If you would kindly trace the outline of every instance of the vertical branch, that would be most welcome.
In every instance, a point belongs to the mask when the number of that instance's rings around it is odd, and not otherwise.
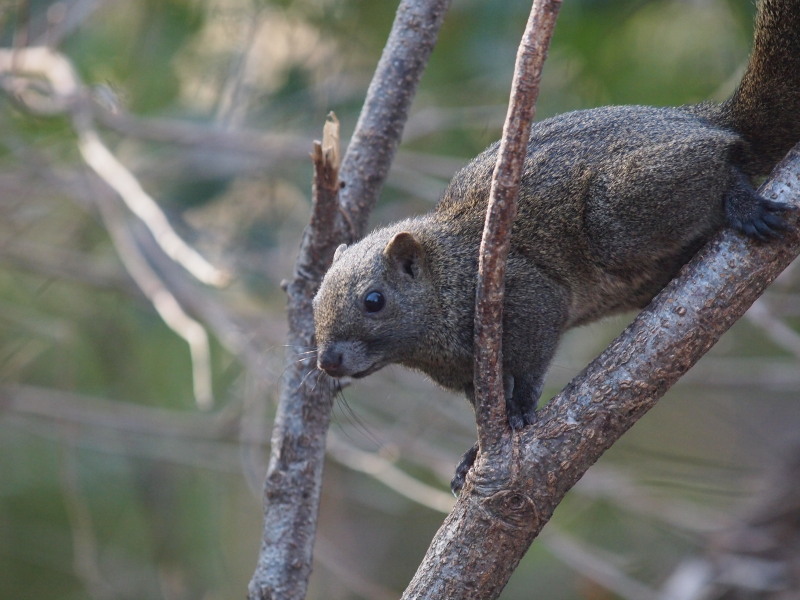
[[[373,79],[353,137],[337,174],[325,142],[313,152],[315,164],[313,214],[302,243],[293,280],[287,284],[289,332],[289,362],[284,374],[271,445],[271,454],[264,490],[264,527],[258,562],[249,586],[249,599],[305,598],[308,583],[319,502],[326,434],[330,418],[333,396],[331,387],[316,369],[312,356],[315,343],[311,301],[338,243],[352,241],[362,235],[400,140],[410,104],[451,0],[402,0],[390,36]]]
[[[493,446],[506,429],[506,416],[504,399],[502,369],[502,323],[505,265],[510,243],[512,224],[516,214],[518,190],[526,154],[530,128],[534,115],[542,69],[560,6],[562,0],[535,0],[518,50],[509,106],[492,181],[489,202],[479,256],[479,277],[476,294],[475,331],[474,335],[476,414],[480,448]]]
[[[493,178],[479,258],[479,276],[476,296],[475,339],[475,369],[476,411],[480,448],[497,451],[507,426],[503,389],[501,340],[505,261],[508,253],[511,229],[516,210],[516,201],[543,64],[560,5],[562,0],[535,0],[518,52],[508,112]],[[498,596],[529,546],[541,521],[534,506],[516,489],[494,488],[489,497],[479,497],[474,486],[463,494],[435,537],[422,564],[403,595],[404,600],[418,599],[437,600],[474,599],[489,600]],[[508,457],[497,456],[506,467]]]
[[[311,301],[332,255],[335,240],[330,227],[338,207],[339,169],[338,123],[332,114],[323,131],[323,142],[315,141],[311,155],[314,168],[312,213],[309,226],[305,230],[292,281],[287,283],[289,332],[288,339],[289,364],[284,373],[280,398],[271,441],[271,454],[264,486],[264,526],[258,562],[247,593],[250,599],[304,598],[310,571],[320,494],[326,435],[329,424],[333,399],[332,387],[317,373],[313,354],[314,334]]]

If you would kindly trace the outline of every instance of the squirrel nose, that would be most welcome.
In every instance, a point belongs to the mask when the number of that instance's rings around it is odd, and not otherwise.
[[[331,347],[327,347],[318,354],[318,367],[332,377],[342,377],[345,373],[343,367],[343,353]]]

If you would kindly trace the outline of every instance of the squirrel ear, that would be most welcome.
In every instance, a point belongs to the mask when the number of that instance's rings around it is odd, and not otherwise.
[[[410,232],[402,232],[395,235],[385,248],[383,253],[390,263],[399,271],[413,278],[417,278],[421,272],[422,261],[424,256],[424,251],[418,240]]]
[[[340,258],[342,254],[347,248],[347,244],[342,243],[344,244],[341,244],[337,247],[333,256],[332,263],[334,263]]]

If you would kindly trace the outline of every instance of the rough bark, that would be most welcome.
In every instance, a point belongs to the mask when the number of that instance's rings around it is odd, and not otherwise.
[[[288,297],[288,364],[284,373],[271,444],[271,455],[264,488],[264,525],[261,546],[255,571],[248,587],[249,599],[300,599],[305,597],[309,578],[320,496],[326,434],[330,420],[333,391],[328,381],[318,379],[312,351],[315,345],[311,301],[336,247],[343,242],[348,243],[364,234],[369,213],[374,205],[401,136],[410,103],[437,36],[450,0],[404,0],[399,7],[393,28],[368,92],[368,96],[338,175],[347,186],[337,196],[338,182],[331,166],[324,164],[325,152],[315,150],[318,166],[315,176],[314,213],[300,249],[293,279],[285,285]]]
[[[304,598],[310,573],[320,494],[326,435],[330,419],[332,392],[330,386],[322,384],[314,376],[314,355],[309,353],[313,347],[313,319],[309,318],[313,295],[330,261],[334,242],[331,238],[329,225],[338,206],[338,152],[325,153],[320,142],[315,142],[312,154],[314,165],[314,192],[311,222],[306,230],[292,281],[285,286],[289,300],[287,309],[289,324],[288,344],[292,361],[284,372],[281,395],[271,441],[271,452],[264,489],[264,526],[258,562],[249,586],[249,599]]]
[[[490,455],[480,454],[455,507],[437,533],[415,577],[404,594],[403,599],[496,599],[519,561],[565,495],[595,461],[650,408],[693,365],[748,308],[800,251],[800,210],[795,210],[789,219],[793,229],[778,242],[763,244],[751,241],[727,229],[719,232],[616,340],[540,412],[537,424],[504,437]],[[800,145],[790,152],[760,191],[765,197],[800,208]]]

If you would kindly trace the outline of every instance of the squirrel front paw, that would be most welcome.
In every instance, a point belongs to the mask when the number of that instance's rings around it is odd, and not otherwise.
[[[458,497],[464,485],[467,474],[473,465],[476,459],[478,451],[478,443],[476,442],[463,456],[456,469],[455,474],[450,483],[451,490],[454,496]]]

